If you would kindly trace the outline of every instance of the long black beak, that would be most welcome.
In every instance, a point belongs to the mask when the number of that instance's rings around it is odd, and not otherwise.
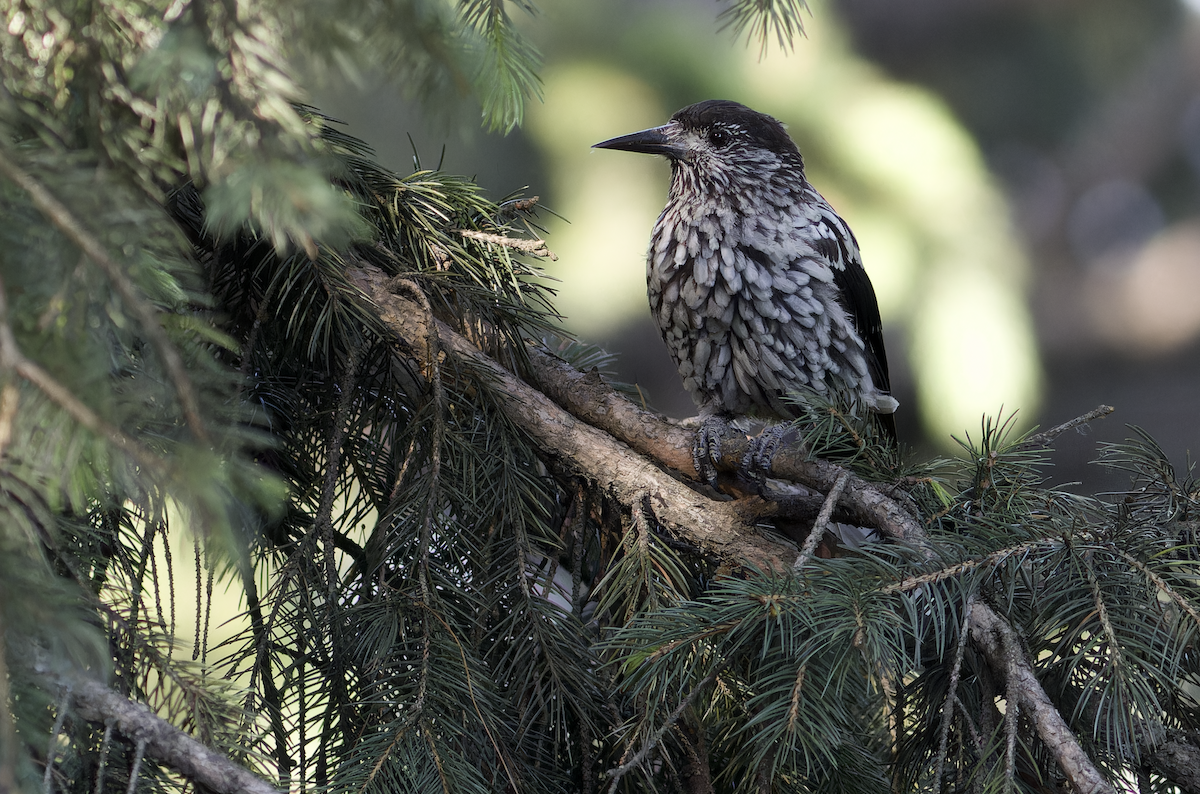
[[[678,159],[684,157],[685,151],[673,142],[667,133],[671,125],[666,125],[648,129],[614,138],[595,144],[591,148],[611,149],[642,153],[658,154]]]

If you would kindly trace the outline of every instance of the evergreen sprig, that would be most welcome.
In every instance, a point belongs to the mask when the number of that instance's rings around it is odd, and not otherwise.
[[[719,21],[722,29],[730,28],[737,37],[745,34],[747,40],[758,39],[761,53],[765,54],[771,39],[775,39],[779,47],[786,52],[791,49],[793,40],[804,33],[802,13],[808,9],[806,0],[722,0],[727,7],[723,8],[719,16]]]

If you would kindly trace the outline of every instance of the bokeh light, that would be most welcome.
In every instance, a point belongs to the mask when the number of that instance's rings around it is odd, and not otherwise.
[[[645,255],[651,227],[665,199],[666,165],[650,157],[605,157],[589,148],[606,136],[604,130],[632,131],[662,123],[662,104],[647,85],[611,66],[590,62],[551,65],[545,72],[545,103],[532,108],[527,129],[544,154],[552,180],[553,206],[558,216],[547,219],[547,237],[560,260],[547,268],[561,281],[556,305],[573,331],[587,338],[609,333],[646,309]]]

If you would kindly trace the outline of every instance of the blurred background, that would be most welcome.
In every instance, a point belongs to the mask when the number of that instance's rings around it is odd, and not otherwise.
[[[568,330],[617,354],[621,379],[639,383],[651,406],[677,418],[695,413],[648,315],[643,262],[650,229],[665,201],[669,168],[657,158],[588,148],[604,138],[663,123],[677,108],[707,98],[731,98],[783,120],[804,154],[810,179],[854,229],[882,308],[902,440],[923,454],[954,449],[952,436],[979,438],[981,417],[1015,414],[1017,425],[1050,427],[1106,403],[1118,410],[1085,433],[1069,433],[1058,442],[1052,479],[1091,493],[1127,486],[1125,476],[1090,466],[1099,442],[1122,440],[1135,423],[1155,437],[1178,467],[1200,443],[1200,0],[824,0],[812,3],[805,33],[788,52],[718,31],[719,2],[705,0],[542,0],[539,14],[519,21],[543,55],[544,102],[532,102],[524,126],[506,136],[483,134],[471,107],[433,120],[378,75],[335,86],[314,81],[313,102],[375,148],[382,163],[405,174],[419,164],[473,176],[497,199],[523,189],[563,217],[545,216],[547,239],[559,260],[550,264]]]

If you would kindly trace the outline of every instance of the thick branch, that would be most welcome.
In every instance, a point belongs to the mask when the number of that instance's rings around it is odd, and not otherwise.
[[[1002,617],[982,603],[974,603],[970,615],[971,638],[986,658],[991,669],[1008,677],[1008,691],[1017,693],[1020,709],[1032,719],[1039,736],[1054,756],[1076,792],[1080,794],[1115,794],[1113,789],[1083,750],[1075,736],[1038,681],[1031,665],[1023,653],[1015,632]]]
[[[540,391],[523,382],[421,306],[389,292],[387,275],[369,266],[348,273],[373,304],[376,313],[402,346],[416,354],[434,329],[443,351],[481,371],[506,398],[502,407],[509,419],[523,428],[547,456],[598,482],[626,505],[648,493],[657,517],[691,542],[719,555],[768,569],[784,570],[796,556],[796,547],[758,534],[746,525],[750,513],[764,513],[762,500],[714,501],[689,488],[643,457],[647,455],[680,472],[694,475],[691,452],[694,433],[642,409],[617,394],[594,373],[582,373],[541,350],[529,350],[533,379]],[[1016,703],[1033,722],[1040,737],[1079,794],[1112,794],[1113,790],[1083,750],[1043,688],[1009,624],[986,605],[976,603],[969,614],[971,637],[994,671],[1003,672]],[[840,502],[866,524],[932,553],[919,521],[878,488],[825,461],[804,459],[798,451],[786,450],[776,456],[771,473],[827,492],[844,485]],[[749,441],[737,433],[722,439],[723,456],[718,468],[735,470]]]
[[[483,353],[449,326],[429,316],[420,305],[387,292],[387,275],[372,267],[349,271],[350,276],[375,305],[377,315],[407,349],[421,351],[432,322],[442,351],[470,365],[487,376],[493,387],[507,396],[501,406],[510,420],[524,429],[545,453],[602,485],[624,504],[631,504],[640,493],[648,492],[655,517],[698,546],[722,556],[767,569],[785,570],[798,552],[793,545],[764,536],[748,525],[748,519],[761,510],[762,500],[715,501],[699,494],[603,431],[583,423]]]
[[[691,450],[694,433],[640,408],[614,392],[595,373],[581,373],[543,351],[530,350],[534,381],[542,391],[530,387],[417,304],[387,292],[387,275],[371,267],[350,272],[350,276],[374,303],[378,316],[404,346],[416,352],[434,324],[442,350],[481,370],[508,399],[503,404],[507,416],[542,446],[544,452],[603,485],[625,504],[649,492],[656,516],[689,540],[714,553],[765,568],[783,571],[796,556],[795,548],[754,532],[746,526],[746,509],[760,510],[761,500],[713,501],[684,485],[642,456],[646,454],[679,471],[693,473]],[[1005,672],[1023,710],[1032,718],[1040,736],[1080,794],[1109,794],[1113,791],[1086,754],[1039,683],[1010,626],[987,606],[975,603],[970,616],[971,636],[994,670]],[[827,492],[844,485],[841,501],[851,512],[889,535],[928,549],[921,524],[878,488],[825,461],[806,460],[793,450],[778,454],[771,473]],[[722,469],[734,469],[746,451],[747,438],[734,434],[722,439]]]
[[[1200,794],[1200,748],[1185,735],[1179,732],[1172,732],[1167,738],[1151,748],[1144,748],[1145,757],[1152,769],[1162,775],[1176,785],[1185,794]]]
[[[219,794],[279,794],[278,790],[268,782],[229,760],[225,755],[210,749],[196,739],[155,714],[146,706],[123,697],[97,681],[77,674],[54,673],[45,660],[37,660],[34,671],[51,681],[57,689],[68,690],[74,712],[84,719],[99,723],[111,721],[117,730],[134,741],[145,742],[146,754],[171,768],[189,780]]]
[[[373,267],[351,270],[349,275],[375,305],[378,316],[408,349],[420,350],[432,319],[446,351],[487,373],[497,387],[510,398],[503,404],[508,415],[547,451],[610,488],[623,503],[630,503],[650,482],[655,514],[699,546],[733,559],[779,570],[789,567],[797,552],[789,545],[766,537],[747,527],[754,519],[773,514],[778,508],[755,497],[726,502],[710,500],[667,474],[644,457],[695,478],[691,450],[695,433],[633,404],[604,383],[595,373],[583,373],[542,350],[529,350],[534,388],[514,376],[448,326],[431,318],[420,306],[388,292],[386,275]],[[921,524],[877,486],[849,474],[839,504],[847,519],[918,546],[926,544]],[[801,451],[784,449],[774,458],[771,474],[828,493],[847,470],[826,461],[805,459]],[[720,470],[736,471],[750,440],[736,432],[723,438]]]
[[[635,450],[696,479],[692,455],[695,432],[639,407],[619,394],[593,373],[583,373],[545,352],[532,349],[530,355],[533,384],[575,416],[623,441]],[[878,529],[887,536],[920,545],[924,542],[924,531],[920,523],[877,486],[850,474],[840,503],[852,521]],[[845,472],[843,468],[823,460],[808,459],[796,448],[780,449],[772,462],[771,475],[828,493]],[[717,469],[729,472],[736,471],[748,448],[749,441],[745,435],[733,433],[722,438],[722,456]]]

